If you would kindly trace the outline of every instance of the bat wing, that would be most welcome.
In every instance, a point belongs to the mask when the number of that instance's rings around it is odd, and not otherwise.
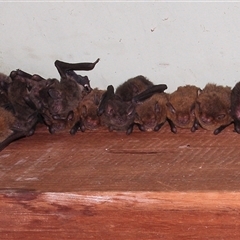
[[[149,98],[154,94],[156,93],[160,93],[165,92],[163,91],[167,89],[167,85],[163,84],[157,84],[159,85],[154,85],[148,88],[144,91],[137,95],[133,97],[132,102],[136,103],[141,102]]]
[[[72,70],[72,71],[83,70],[88,71],[92,70],[99,61],[100,59],[98,58],[95,62],[92,63],[88,62],[76,63],[71,63],[65,62],[58,60],[54,61],[56,62],[54,63],[61,77],[66,77],[66,75],[67,71]]]

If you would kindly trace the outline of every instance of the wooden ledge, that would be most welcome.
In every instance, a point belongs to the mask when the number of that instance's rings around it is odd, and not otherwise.
[[[14,142],[0,153],[0,239],[179,239],[240,239],[240,160],[239,135],[233,132],[231,126],[222,133],[216,136],[209,132],[201,129],[195,133],[181,128],[177,134],[172,134],[167,126],[157,132],[142,133],[137,130],[128,137],[124,133],[108,132],[102,129],[96,131],[81,133],[72,136],[65,132],[53,135],[49,134],[45,126],[40,126],[33,136]]]

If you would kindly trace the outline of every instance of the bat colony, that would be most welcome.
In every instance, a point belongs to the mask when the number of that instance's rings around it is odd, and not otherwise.
[[[51,134],[67,129],[71,135],[75,134],[80,131],[92,130],[104,125],[109,131],[124,131],[130,135],[135,125],[142,131],[158,131],[167,121],[172,132],[177,133],[177,128],[186,128],[193,132],[200,127],[218,134],[225,128],[233,123],[235,132],[240,133],[240,81],[232,88],[209,83],[202,89],[192,85],[181,86],[171,93],[164,92],[167,88],[167,84],[154,84],[144,76],[140,75],[129,79],[115,89],[110,84],[105,91],[97,88],[92,89],[88,77],[79,75],[75,71],[88,71],[93,70],[99,59],[94,62],[71,63],[55,60],[55,66],[60,76],[60,80],[53,78],[46,79],[36,74],[30,74],[19,69],[13,71],[8,75],[0,74],[0,151],[16,140],[33,134],[38,123],[45,124]]]

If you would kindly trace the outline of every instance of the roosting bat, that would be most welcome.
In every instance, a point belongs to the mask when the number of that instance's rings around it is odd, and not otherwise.
[[[213,131],[215,135],[219,133],[233,122],[230,112],[231,106],[231,88],[227,86],[226,87],[208,83],[205,87],[201,92],[198,97],[196,103],[195,110],[195,114],[198,122],[202,128]]]
[[[32,102],[28,99],[28,87],[27,82],[25,78],[19,75],[13,70],[10,75],[11,81],[8,85],[6,94],[6,98],[3,100],[1,97],[1,127],[2,133],[0,146],[0,150],[4,149],[8,145],[12,142],[20,138],[32,135],[34,133],[36,125],[39,121],[39,116],[37,110]]]
[[[167,102],[167,98],[166,93],[155,93],[153,96],[145,100],[142,104],[138,104],[136,107],[136,113],[134,123],[138,126],[141,131],[158,131],[163,125],[166,121],[167,117],[167,105],[166,107]]]
[[[234,128],[237,133],[240,133],[240,82],[238,82],[233,88],[231,92],[231,115],[233,119],[234,123]]]
[[[169,123],[172,132],[175,133],[177,132],[177,127],[182,128],[188,128],[192,130],[194,133],[196,127],[195,120],[195,111],[194,113],[196,99],[197,99],[200,88],[197,87],[192,85],[188,85],[184,86],[181,86],[177,88],[177,90],[170,94],[168,94],[167,111],[167,119]]]
[[[99,114],[101,117],[101,124],[104,126],[108,127],[109,131],[117,130],[118,131],[126,131],[127,134],[130,134],[132,132],[133,128],[135,113],[135,105],[130,102],[123,101],[118,95],[114,94],[114,89],[112,85],[111,85],[107,87],[106,95],[103,95],[103,98],[99,106],[98,111],[99,109]]]
[[[101,122],[103,125],[108,127],[109,131],[117,130],[118,131],[126,131],[127,135],[131,133],[133,129],[136,112],[136,107],[137,103],[145,100],[150,97],[157,92],[162,92],[168,87],[164,84],[161,84],[153,86],[152,84],[148,88],[142,89],[144,88],[139,88],[138,93],[136,92],[132,93],[129,89],[127,96],[123,90],[123,95],[120,94],[121,91],[117,93],[114,93],[114,89],[112,85],[108,86],[106,93],[104,93],[100,104],[98,110],[100,116],[101,114]],[[131,85],[133,80],[135,86],[137,82],[141,87],[141,81],[145,82],[145,78],[141,76],[132,79],[127,81]],[[132,96],[131,101],[125,101],[122,99],[130,99]]]
[[[60,82],[56,79],[47,79],[47,83],[45,87],[39,91],[39,95],[42,100],[43,110],[41,114],[46,125],[48,126],[50,133],[53,133],[62,130],[64,130],[69,123],[69,121],[73,121],[74,117],[74,113],[79,105],[80,102],[86,94],[90,93],[91,89],[88,77],[86,76],[77,75],[73,70],[85,70],[87,71],[92,70],[99,61],[99,58],[93,63],[68,63],[57,60],[55,61],[55,65],[61,77]]]
[[[103,94],[104,94],[105,90],[101,90],[97,88],[94,88],[93,90],[80,101],[79,105],[74,113],[74,124],[71,128],[70,132],[71,134],[75,134],[78,130],[79,128],[83,133],[86,129],[91,130],[95,129],[100,126],[100,117],[98,114],[97,110],[101,99]]]

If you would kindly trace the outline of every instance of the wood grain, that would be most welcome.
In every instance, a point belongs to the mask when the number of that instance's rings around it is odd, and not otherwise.
[[[157,132],[141,132],[136,129],[131,136],[118,132],[108,132],[104,129],[83,133],[79,132],[74,137],[66,132],[51,135],[44,126],[39,126],[36,132],[33,136],[14,142],[0,153],[0,239],[156,239],[240,239],[240,184],[240,161],[239,135],[233,132],[232,126],[217,136],[208,131],[201,129],[194,133],[184,129],[180,129],[177,134],[172,134],[167,126]]]

